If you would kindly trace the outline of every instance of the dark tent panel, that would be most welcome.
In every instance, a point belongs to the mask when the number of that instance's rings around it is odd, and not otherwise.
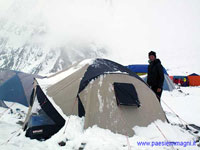
[[[85,116],[85,110],[83,105],[80,99],[79,95],[77,96],[78,100],[78,116],[81,117]]]
[[[4,102],[3,100],[0,100],[0,107],[8,108],[8,107]]]
[[[191,74],[187,76],[200,76],[198,74],[194,73]]]
[[[124,83],[114,83],[115,97],[116,95],[117,104],[120,105],[132,106],[136,106],[139,107],[140,105],[140,104],[136,90],[134,86],[132,85],[134,84]]]
[[[33,108],[37,108],[36,112],[32,112],[32,113],[28,122],[27,121],[26,130],[27,128],[26,136],[31,138],[32,139],[47,139],[51,137],[54,134],[59,131],[59,129],[63,127],[65,123],[65,121],[63,118],[53,106],[49,101],[48,99],[39,86],[36,87],[36,92],[37,100],[34,102],[33,107]],[[39,110],[37,109],[40,108]]]
[[[105,59],[96,59],[92,65],[90,65],[84,75],[83,79],[82,79],[80,84],[79,93],[86,87],[91,80],[99,76],[100,75],[108,73],[113,73],[117,72],[121,71],[120,72],[129,74],[131,76],[135,77],[140,80],[142,81],[141,79],[135,72],[131,71],[127,68],[123,66],[122,65],[112,61]]]

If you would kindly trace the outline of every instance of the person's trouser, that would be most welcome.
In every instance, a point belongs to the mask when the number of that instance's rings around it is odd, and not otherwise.
[[[161,89],[161,92],[157,92],[158,87],[152,87],[151,89],[153,90],[157,97],[160,103],[161,94],[162,96],[162,90],[164,89]]]

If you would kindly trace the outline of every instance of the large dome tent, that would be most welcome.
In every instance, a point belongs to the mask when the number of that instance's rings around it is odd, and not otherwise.
[[[91,59],[93,60],[88,60],[75,64],[68,69],[51,76],[44,79],[36,79],[34,88],[33,105],[29,107],[29,113],[27,116],[24,127],[26,131],[26,136],[37,139],[44,138],[46,139],[50,137],[58,131],[64,126],[65,122],[63,115],[76,115],[80,117],[85,117],[84,128],[86,129],[91,126],[96,125],[102,128],[108,129],[113,132],[130,136],[134,135],[133,126],[146,126],[158,119],[165,121],[165,115],[156,96],[153,92],[139,76],[125,67],[115,62],[104,59]],[[36,117],[41,116],[38,122],[33,118],[38,118]]]

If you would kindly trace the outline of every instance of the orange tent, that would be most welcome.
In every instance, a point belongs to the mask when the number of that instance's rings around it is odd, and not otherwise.
[[[189,86],[200,86],[200,76],[194,73],[195,74],[192,74],[188,76],[189,82]]]

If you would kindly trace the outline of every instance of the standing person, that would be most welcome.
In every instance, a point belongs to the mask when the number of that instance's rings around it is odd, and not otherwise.
[[[159,100],[160,103],[160,98],[162,93],[162,89],[164,80],[163,65],[162,67],[161,62],[160,60],[156,58],[156,52],[152,51],[148,53],[149,58],[148,73],[147,79],[147,83],[150,87],[155,93],[157,96]]]

